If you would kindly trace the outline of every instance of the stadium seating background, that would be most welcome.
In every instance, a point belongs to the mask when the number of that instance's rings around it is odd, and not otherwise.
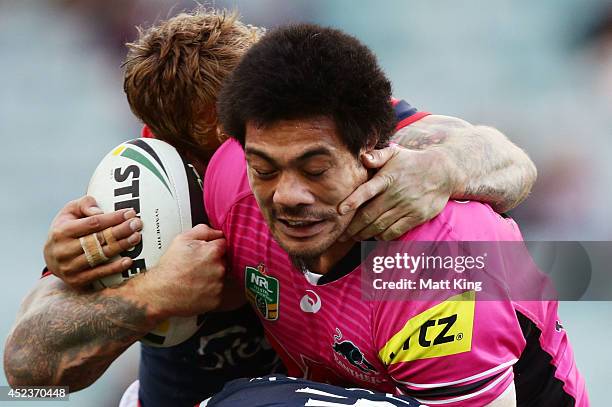
[[[539,168],[539,182],[528,201],[513,213],[528,239],[589,240],[612,240],[611,206],[612,202],[612,137],[612,39],[586,35],[598,19],[612,10],[607,0],[543,0],[536,2],[510,0],[416,1],[301,1],[266,0],[236,2],[216,1],[217,7],[237,5],[246,22],[270,27],[288,21],[309,21],[336,26],[356,35],[373,48],[394,84],[394,93],[422,109],[496,126],[529,152]],[[0,178],[2,188],[0,232],[0,274],[0,340],[4,341],[22,298],[36,281],[43,263],[41,250],[51,218],[66,201],[84,194],[89,177],[100,158],[116,143],[139,135],[140,124],[132,117],[122,91],[120,62],[126,51],[121,44],[135,37],[134,25],[149,23],[195,5],[190,1],[138,0],[123,1],[69,0],[32,1],[1,0],[0,5],[0,132],[2,147]],[[577,363],[585,376],[593,406],[607,405],[606,391],[612,377],[612,302],[563,302],[560,313],[574,346]],[[137,374],[137,344],[121,357],[95,385],[71,396],[71,403],[50,403],[45,405],[115,406],[122,392]],[[0,385],[7,384],[2,374]]]

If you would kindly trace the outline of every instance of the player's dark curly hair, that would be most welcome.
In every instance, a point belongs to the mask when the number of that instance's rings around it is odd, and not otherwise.
[[[307,24],[298,24],[281,27],[267,34],[247,52],[237,67],[224,83],[218,99],[218,115],[225,132],[245,146],[246,122],[252,122],[259,126],[266,126],[281,120],[303,119],[324,116],[333,119],[340,136],[351,152],[356,155],[361,148],[374,146],[379,147],[386,146],[395,126],[395,118],[391,103],[391,85],[379,66],[373,53],[357,39],[338,30]]]

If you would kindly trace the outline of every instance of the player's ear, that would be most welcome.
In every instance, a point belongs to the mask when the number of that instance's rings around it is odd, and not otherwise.
[[[378,169],[382,167],[397,153],[396,146],[392,144],[385,147],[378,146],[378,141],[380,140],[379,133],[374,133],[369,139],[367,144],[360,153],[360,160],[364,167],[371,170],[374,169]]]
[[[373,132],[368,136],[368,140],[366,144],[365,151],[366,152],[370,152],[375,149],[380,139],[380,136],[378,132]]]
[[[369,159],[373,159],[373,152],[376,148],[379,138],[378,133],[373,133],[368,137],[368,141],[366,145],[362,150],[360,153],[360,157],[363,163],[364,157],[367,161]]]
[[[378,133],[375,132],[370,134],[367,141],[365,146],[360,149],[356,159],[367,169],[378,168],[376,164],[377,158],[377,153],[376,146],[379,140]]]

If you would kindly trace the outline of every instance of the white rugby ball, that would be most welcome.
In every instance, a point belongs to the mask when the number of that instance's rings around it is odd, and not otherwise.
[[[171,145],[160,140],[140,138],[125,142],[118,146],[103,158],[91,178],[87,193],[95,198],[104,213],[131,207],[143,221],[142,238],[139,244],[132,249],[120,254],[134,259],[131,268],[122,273],[109,276],[97,281],[95,286],[99,288],[115,286],[157,264],[175,236],[197,224],[207,222],[203,201],[202,188],[202,180],[193,166],[185,161]],[[161,324],[143,338],[142,342],[148,345],[158,347],[168,347],[178,345],[191,337],[203,323],[204,315],[192,317],[173,317]]]

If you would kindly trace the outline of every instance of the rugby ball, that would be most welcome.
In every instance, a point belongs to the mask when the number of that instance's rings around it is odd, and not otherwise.
[[[108,276],[97,281],[94,285],[98,288],[115,286],[157,264],[162,255],[176,236],[198,224],[207,222],[203,201],[202,180],[193,166],[184,160],[174,147],[160,140],[139,138],[122,143],[105,156],[96,169],[90,181],[87,193],[95,198],[104,213],[131,207],[143,221],[142,238],[139,244],[130,250],[123,252],[121,256],[133,258],[133,262],[131,268],[122,273]],[[204,316],[191,317],[171,317],[143,338],[142,342],[148,345],[158,347],[168,347],[177,345],[190,338],[202,325]]]

